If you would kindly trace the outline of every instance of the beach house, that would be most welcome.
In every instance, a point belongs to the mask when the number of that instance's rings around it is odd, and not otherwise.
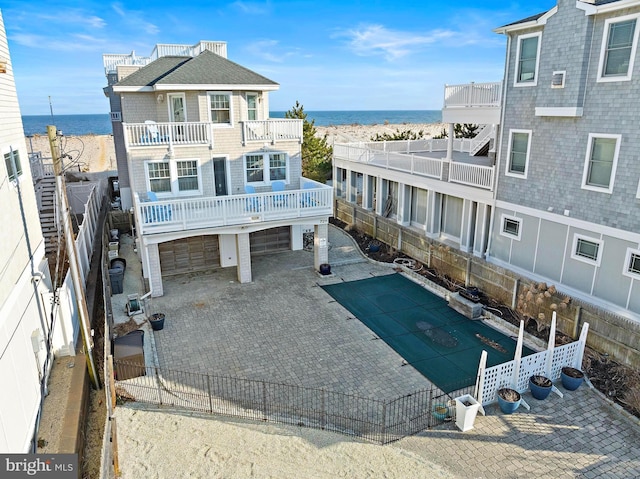
[[[398,223],[397,231],[385,241],[420,258],[428,258],[429,238],[533,280],[554,284],[566,294],[629,319],[640,319],[640,174],[638,122],[640,95],[640,61],[636,62],[640,15],[640,2],[628,0],[559,0],[552,9],[494,30],[507,38],[507,53],[503,82],[445,86],[442,119],[450,125],[448,139],[335,145],[334,174],[339,217],[356,224],[369,222],[341,205],[346,202]],[[454,139],[452,123],[482,124],[481,133],[472,140]],[[385,239],[385,232],[377,225],[377,236]]]
[[[0,451],[7,453],[23,453],[32,451],[39,413],[53,357],[50,340],[51,327],[48,312],[50,308],[51,282],[38,209],[18,102],[11,59],[2,15],[0,11],[0,153],[3,159],[0,169],[0,222],[3,226],[0,236],[0,359],[0,382],[2,390],[0,397]]]
[[[640,61],[636,62],[638,38],[640,31],[640,1],[617,0],[581,1],[559,0],[554,8],[541,14],[498,28],[496,32],[507,36],[507,59],[504,72],[502,116],[498,152],[495,208],[487,253],[488,260],[534,278],[559,284],[567,293],[626,316],[640,317],[640,172],[638,127],[640,100]]]
[[[238,280],[243,283],[252,281],[251,257],[256,254],[302,249],[304,236],[313,234],[314,264],[316,269],[327,262],[328,219],[332,212],[332,188],[302,177],[301,145],[303,138],[303,121],[298,119],[273,119],[269,117],[269,93],[279,89],[278,83],[227,59],[227,43],[202,41],[194,45],[156,45],[150,57],[104,54],[103,59],[108,85],[104,90],[110,102],[122,208],[131,211],[144,276],[148,281],[152,297],[163,295],[162,276],[219,267],[236,267]]]

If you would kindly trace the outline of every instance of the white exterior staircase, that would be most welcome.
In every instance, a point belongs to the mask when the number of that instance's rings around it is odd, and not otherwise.
[[[486,153],[485,149],[489,146],[492,139],[494,139],[496,130],[495,125],[485,125],[476,136],[472,139],[469,154],[471,156],[477,156],[480,152]]]

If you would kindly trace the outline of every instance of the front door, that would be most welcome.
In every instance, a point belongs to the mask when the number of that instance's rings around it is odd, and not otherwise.
[[[215,187],[216,196],[228,195],[227,181],[226,160],[225,156],[220,158],[213,158],[214,177]]]

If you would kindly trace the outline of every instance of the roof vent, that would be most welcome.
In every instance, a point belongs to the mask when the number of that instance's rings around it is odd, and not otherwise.
[[[565,84],[565,81],[566,71],[554,71],[552,77],[552,82],[551,87],[554,88],[564,88]]]

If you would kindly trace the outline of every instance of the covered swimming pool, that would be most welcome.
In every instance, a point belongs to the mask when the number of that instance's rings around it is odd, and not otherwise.
[[[324,290],[375,333],[376,337],[384,341],[416,369],[444,392],[449,392],[474,384],[482,349],[488,352],[487,367],[513,360],[516,341],[478,320],[471,320],[449,307],[447,302],[404,276],[398,273],[366,279],[323,286]],[[534,352],[524,347],[522,355],[526,356]]]

